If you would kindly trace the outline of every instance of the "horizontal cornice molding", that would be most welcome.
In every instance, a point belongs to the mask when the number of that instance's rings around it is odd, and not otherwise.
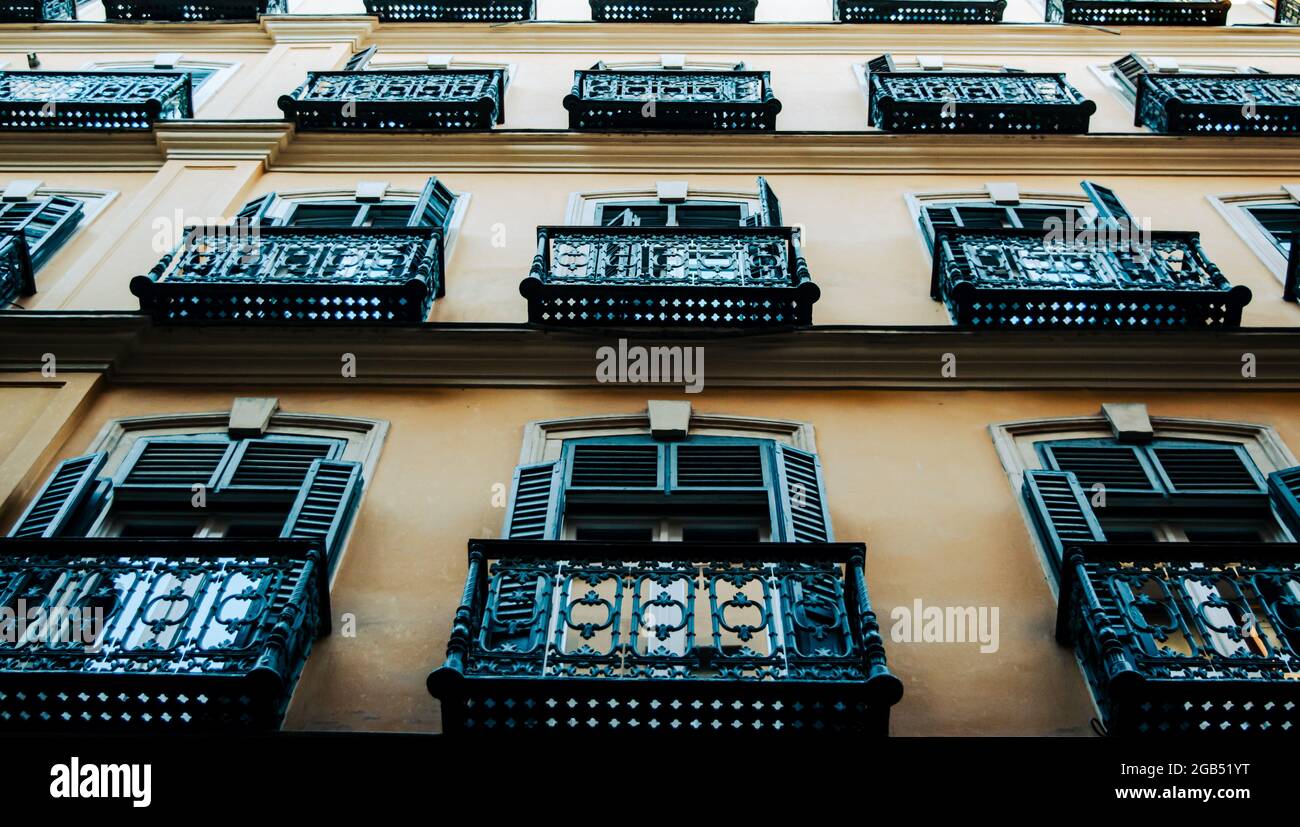
[[[280,122],[198,121],[174,121],[156,123],[153,134],[159,154],[163,160],[259,160],[271,168],[281,152],[294,138],[294,125]]]
[[[517,387],[596,387],[597,349],[627,339],[630,346],[702,346],[704,388],[849,389],[1021,389],[1112,388],[1241,391],[1300,390],[1300,354],[1294,331],[1270,329],[1209,332],[1083,332],[965,331],[952,328],[813,328],[794,331],[724,335],[685,331],[680,334],[557,331],[502,324],[433,324],[393,327],[158,327],[137,314],[7,313],[0,320],[0,371],[40,371],[46,354],[54,354],[58,371],[105,373],[115,382],[132,384],[310,386],[395,385]],[[356,356],[356,378],[342,377],[343,354]],[[1243,354],[1253,354],[1257,377],[1242,377]],[[955,375],[944,377],[945,353],[954,356]]]
[[[173,48],[254,51],[282,42],[349,42],[358,47],[378,45],[386,49],[452,53],[681,52],[714,53],[722,43],[734,50],[739,26],[723,24],[613,24],[535,21],[497,24],[432,23],[380,24],[377,18],[361,15],[265,15],[258,23],[119,23],[85,22],[0,25],[0,51],[134,51]],[[1300,54],[1300,41],[1294,27],[1268,26],[1190,27],[1093,27],[1037,23],[1008,23],[978,27],[978,37],[971,37],[973,27],[934,25],[847,25],[828,23],[755,23],[742,27],[745,54],[839,54],[869,57],[888,50],[907,53],[1108,55],[1136,50],[1153,54],[1284,56]]]

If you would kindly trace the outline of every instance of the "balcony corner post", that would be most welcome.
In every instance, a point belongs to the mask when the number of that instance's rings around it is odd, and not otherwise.
[[[883,639],[880,633],[878,619],[870,603],[865,580],[865,547],[859,546],[851,554],[847,562],[846,571],[853,593],[854,603],[858,617],[858,626],[864,661],[867,692],[874,702],[878,703],[886,709],[899,701],[903,694],[903,683],[889,671]]]

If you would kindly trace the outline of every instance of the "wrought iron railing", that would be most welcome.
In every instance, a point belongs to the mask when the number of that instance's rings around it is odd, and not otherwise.
[[[810,325],[812,308],[820,295],[799,249],[797,231],[789,227],[684,228],[539,226],[538,250],[528,277],[520,284],[520,292],[528,300],[529,318],[533,323],[576,326],[652,326],[747,327]]]
[[[501,69],[468,70],[402,70],[310,72],[306,82],[292,93],[279,98],[279,108],[302,130],[486,130],[503,121],[504,113],[505,71]]]
[[[288,0],[104,0],[105,16],[108,21],[134,21],[149,20],[182,22],[193,21],[256,21],[261,14],[287,14]]]
[[[1164,74],[1144,73],[1139,76],[1135,108],[1135,124],[1165,133],[1223,135],[1257,134],[1262,135],[1300,135],[1300,74],[1282,75],[1256,74]]]
[[[773,94],[768,71],[722,71],[578,70],[571,93],[563,98],[571,129],[594,130],[702,130],[726,132],[774,130],[781,103]]]
[[[0,731],[51,731],[136,730],[182,732],[276,728],[314,638],[329,631],[328,585],[320,549],[313,540],[142,540],[80,539],[0,540],[0,606],[8,610],[0,615]]]
[[[1284,299],[1291,301],[1300,301],[1300,230],[1296,230],[1289,236],[1289,252],[1286,264],[1286,271],[1284,281]]]
[[[1225,25],[1231,0],[1046,0],[1046,22],[1092,25],[1169,25],[1173,26],[1196,25]]]
[[[21,232],[11,232],[0,235],[0,310],[21,297],[35,294],[34,273],[27,244]]]
[[[76,20],[76,0],[0,0],[0,22],[34,22],[68,20]]]
[[[589,0],[592,20],[600,22],[735,23],[753,22],[758,0]]]
[[[870,94],[869,123],[890,132],[981,133],[1085,133],[1096,105],[1067,82],[1063,74],[1032,73],[886,72],[869,72]]]
[[[80,129],[112,130],[125,129],[149,129],[158,120],[193,117],[190,74],[183,72],[28,72],[0,72],[0,129],[19,130]]]
[[[1006,7],[1006,0],[833,0],[833,17],[835,21],[845,23],[919,23],[996,23],[1001,21]]]
[[[1281,24],[1300,25],[1300,0],[1275,0],[1275,23]]]
[[[1202,250],[1197,232],[1148,231],[1145,238],[1134,237],[1114,244],[1108,231],[1055,241],[1044,230],[939,228],[935,235],[931,296],[946,303],[956,324],[984,328],[1138,329],[1151,330],[1239,327],[1242,308],[1251,298],[1249,287],[1231,285]]]
[[[788,733],[847,732],[887,734],[889,710],[902,694],[902,684],[887,669],[884,645],[868,597],[863,568],[866,548],[853,543],[602,543],[563,541],[471,540],[466,588],[453,622],[445,663],[429,676],[429,691],[441,701],[446,732],[548,732],[572,730],[595,733],[754,732]]]
[[[386,22],[504,22],[536,19],[536,0],[445,0],[363,0],[366,12]]]
[[[1068,548],[1061,583],[1057,638],[1077,648],[1097,698],[1108,733],[1114,734],[1193,734],[1300,735],[1300,564],[1293,544],[1171,543],[1093,543]]]
[[[164,257],[147,275],[133,278],[130,289],[140,300],[142,310],[162,322],[423,322],[434,299],[443,294],[442,230],[429,227],[378,228],[374,227],[336,228],[256,227],[242,233],[232,227],[202,228],[189,234],[179,249]]]

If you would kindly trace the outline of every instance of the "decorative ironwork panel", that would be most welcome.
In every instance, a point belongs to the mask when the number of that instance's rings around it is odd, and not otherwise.
[[[1275,0],[1275,23],[1281,24],[1300,25],[1300,0]]]
[[[888,672],[882,640],[862,577],[863,546],[851,544],[795,544],[604,543],[505,540],[471,542],[470,572],[444,666],[430,676],[430,691],[442,700],[447,731],[695,731],[699,730],[887,732],[888,710],[901,694],[901,684]]]
[[[33,270],[26,241],[22,234],[19,232],[0,235],[0,307],[6,306],[20,297],[35,294],[35,289]]]
[[[393,228],[324,228],[258,227],[241,234],[236,228],[217,227],[192,232],[180,248],[162,259],[147,276],[139,276],[131,281],[131,291],[141,299],[141,309],[162,321],[368,322],[385,321],[422,322],[434,298],[442,294],[441,230],[427,227]]]
[[[932,297],[945,301],[956,323],[978,327],[1144,329],[1239,327],[1242,307],[1250,300],[1250,290],[1243,286],[1232,286],[1202,251],[1196,232],[1147,232],[1150,238],[1114,243],[1105,231],[1057,243],[1040,230],[1020,229],[978,230],[942,228],[937,231],[932,278]]]
[[[1139,76],[1135,109],[1135,124],[1165,133],[1225,135],[1242,134],[1278,135],[1300,135],[1300,75],[1214,74],[1158,74],[1145,73]]]
[[[592,20],[599,22],[658,22],[739,23],[754,22],[757,0],[589,0]]]
[[[573,227],[540,227],[538,256],[519,290],[528,299],[531,322],[572,325],[741,326],[775,326],[811,323],[811,306],[820,296],[797,245],[797,234],[789,227],[684,229],[673,228]]]
[[[76,20],[76,0],[0,0],[0,22],[35,22],[69,20]]]
[[[1230,0],[1046,0],[1046,21],[1095,25],[1169,25],[1173,26],[1196,25],[1225,25],[1228,11],[1231,4]]]
[[[504,22],[536,19],[536,0],[451,0],[444,2],[437,0],[363,0],[367,13],[378,17],[383,22]]]
[[[1114,734],[1179,734],[1214,733],[1300,735],[1300,567],[1290,545],[1226,547],[1222,544],[1127,544],[1086,543],[1067,550],[1057,635],[1078,649],[1099,702],[1108,731]]]
[[[305,83],[291,94],[280,98],[279,105],[288,119],[294,120],[299,129],[412,130],[464,130],[489,129],[504,118],[503,106],[505,86],[504,69],[485,70],[429,70],[312,72]]]
[[[834,0],[833,6],[834,20],[843,23],[951,23],[988,24],[1001,22],[1005,10],[1006,0]]]
[[[869,77],[871,92],[869,122],[883,130],[897,132],[1084,133],[1097,106],[1066,82],[1064,74],[982,73],[870,72]]]
[[[131,21],[150,20],[184,22],[191,21],[255,21],[262,14],[287,14],[288,0],[105,0],[105,16],[108,21]]]
[[[183,72],[0,72],[0,129],[29,130],[67,129],[149,129],[158,120],[188,118],[193,116],[190,75]]]
[[[773,96],[768,72],[731,71],[725,72],[578,70],[571,93],[563,99],[573,129],[711,130],[728,132],[773,130],[782,103]]]
[[[77,539],[0,541],[0,689],[0,730],[122,730],[185,731],[276,728],[314,637],[328,631],[328,597],[321,553],[315,543],[292,540],[245,541]]]

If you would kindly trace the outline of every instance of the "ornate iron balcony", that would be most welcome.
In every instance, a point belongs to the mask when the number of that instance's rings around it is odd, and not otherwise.
[[[833,17],[835,21],[845,23],[951,23],[984,24],[1001,22],[1005,10],[1006,0],[833,0]]]
[[[666,130],[736,132],[773,130],[782,103],[773,95],[768,71],[627,71],[594,69],[576,71],[573,89],[562,102],[569,115],[569,127],[576,130]]]
[[[1274,135],[1300,135],[1300,75],[1242,74],[1158,74],[1148,72],[1139,75],[1135,108],[1135,124],[1163,133],[1224,135],[1247,134]]]
[[[653,22],[740,23],[753,22],[758,0],[589,0],[593,22]]]
[[[1068,549],[1061,582],[1057,636],[1077,648],[1099,704],[1108,733],[1120,735],[1226,733],[1300,736],[1300,566],[1293,544],[1173,543],[1120,543],[1088,542]]]
[[[1300,229],[1290,234],[1287,267],[1284,282],[1284,299],[1290,301],[1300,301]]]
[[[80,539],[0,540],[0,640],[0,731],[67,731],[122,730],[180,732],[276,729],[314,637],[329,633],[328,588],[321,552],[313,540],[140,540]]]
[[[1064,74],[1014,73],[907,72],[871,71],[869,75],[870,91],[869,123],[889,132],[986,133],[1085,133],[1096,105],[1065,81]]]
[[[504,22],[536,19],[536,0],[449,0],[445,3],[438,0],[363,0],[368,14],[375,15],[382,21],[391,22]]]
[[[1275,0],[1275,23],[1282,24],[1300,25],[1300,0]]]
[[[797,244],[797,233],[790,227],[683,228],[539,226],[538,251],[528,276],[519,287],[528,304],[531,323],[572,326],[751,327],[810,325],[811,307],[820,296]]]
[[[40,22],[76,19],[76,0],[1,0],[0,5],[0,22]]]
[[[887,668],[885,650],[863,577],[865,546],[849,543],[615,543],[515,540],[472,540],[465,594],[454,618],[445,663],[429,676],[429,692],[441,700],[444,731],[495,733],[562,732],[652,734],[702,732],[797,734],[830,733],[887,734],[890,707],[902,696],[902,684]]]
[[[108,21],[133,21],[148,20],[181,22],[196,21],[256,21],[261,14],[287,14],[287,0],[104,0],[105,16]]]
[[[20,232],[13,232],[0,235],[0,307],[7,306],[20,297],[33,295],[36,291],[34,280],[34,273],[26,240]]]
[[[982,328],[1191,329],[1239,327],[1242,308],[1251,298],[1249,287],[1231,285],[1202,251],[1198,232],[1152,231],[1148,240],[1126,247],[1107,243],[1104,232],[1099,239],[1076,238],[1066,243],[1050,243],[1043,230],[941,228],[936,231],[931,290],[932,297],[945,301],[956,324]]]
[[[0,129],[19,130],[85,129],[106,130],[129,129],[149,129],[158,120],[188,118],[193,116],[190,75],[184,72],[0,72]]]
[[[146,275],[133,278],[130,291],[140,298],[141,310],[165,322],[421,322],[435,297],[443,295],[442,230],[428,227],[378,228],[374,227],[334,228],[258,227],[243,236],[229,227],[201,228]]]
[[[486,130],[502,122],[506,72],[500,69],[478,70],[402,70],[310,72],[306,82],[291,94],[279,98],[279,108],[302,130]]]
[[[1226,24],[1227,13],[1231,4],[1230,0],[1046,0],[1046,22],[1075,23],[1089,25],[1166,25],[1172,26],[1203,25],[1221,26]]]

